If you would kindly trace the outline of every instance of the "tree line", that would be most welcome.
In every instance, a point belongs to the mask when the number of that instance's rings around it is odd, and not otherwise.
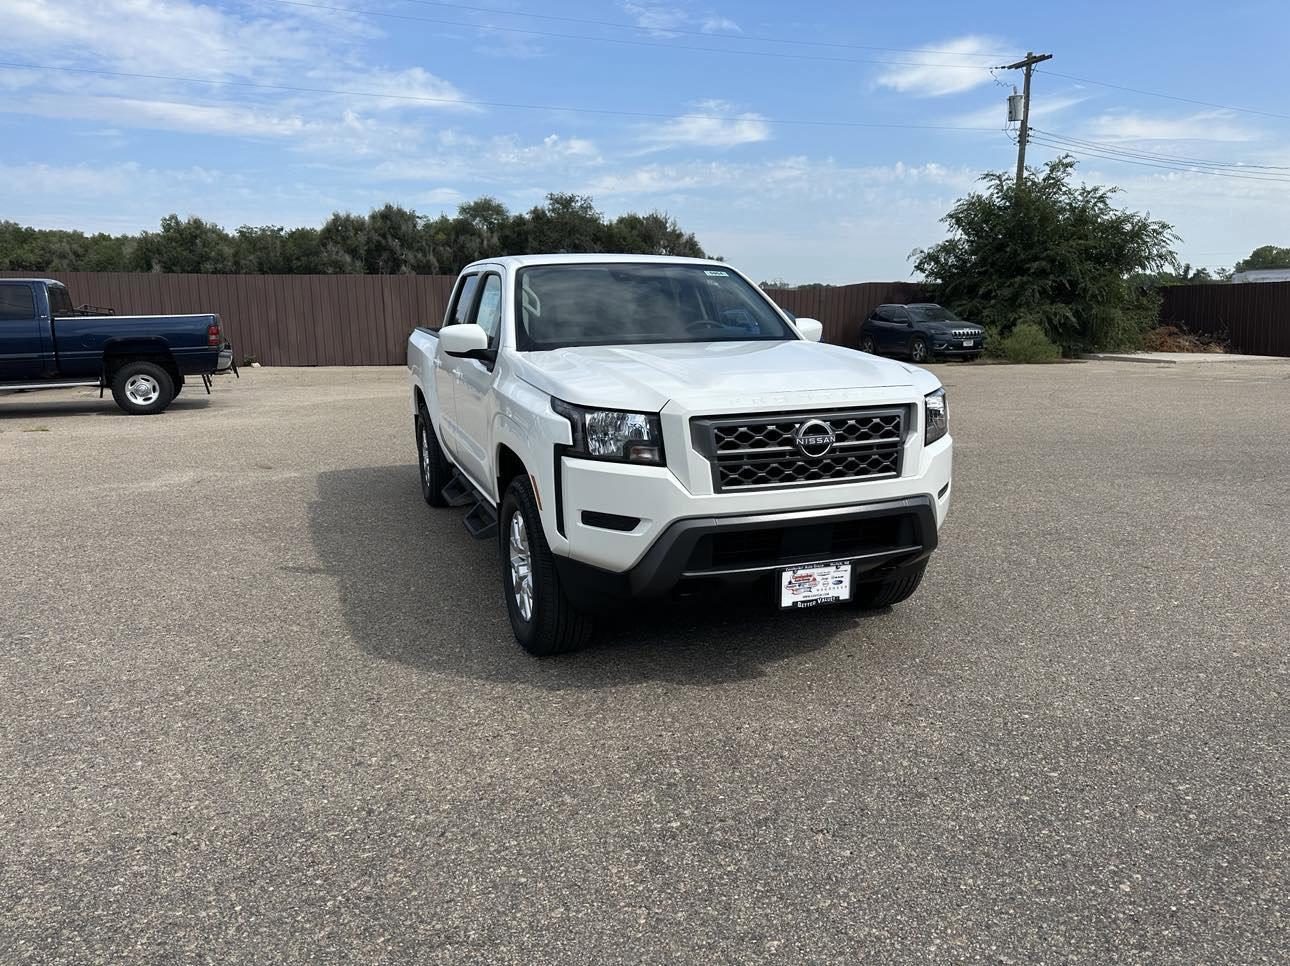
[[[157,231],[117,235],[25,227],[10,221],[0,221],[0,270],[42,272],[77,271],[280,274],[456,274],[469,263],[482,258],[542,252],[609,252],[707,257],[694,234],[683,231],[673,217],[658,211],[607,219],[587,196],[554,192],[530,211],[513,213],[495,198],[483,197],[461,204],[456,215],[427,216],[390,203],[365,215],[336,212],[320,227],[242,226],[233,232],[197,217],[164,216]]]

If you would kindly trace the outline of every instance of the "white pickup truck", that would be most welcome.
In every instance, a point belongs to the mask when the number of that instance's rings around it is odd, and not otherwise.
[[[947,511],[951,486],[951,449],[945,393],[936,377],[923,369],[820,342],[820,322],[788,316],[743,274],[721,261],[620,255],[536,255],[482,260],[461,272],[441,327],[417,327],[407,349],[423,499],[432,506],[471,505],[465,524],[476,537],[499,539],[503,592],[517,641],[532,654],[547,655],[572,650],[588,641],[597,610],[714,583],[761,582],[770,604],[785,608],[845,603],[864,608],[886,607],[908,598],[918,587]]]

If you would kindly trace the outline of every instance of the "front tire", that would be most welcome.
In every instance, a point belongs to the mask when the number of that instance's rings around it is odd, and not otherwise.
[[[443,497],[443,489],[451,479],[451,469],[441,449],[428,414],[425,408],[421,406],[414,421],[417,439],[419,471],[423,498],[426,503],[433,507],[447,507],[449,502]]]
[[[503,586],[513,632],[518,643],[529,653],[536,656],[547,656],[574,651],[586,645],[592,633],[592,619],[572,605],[560,584],[529,479],[520,475],[507,488],[499,516],[499,537],[501,545]]]
[[[863,335],[860,340],[859,348],[863,352],[870,354],[877,354],[875,341],[872,336],[867,335]]]
[[[931,361],[931,356],[930,349],[926,340],[922,337],[916,337],[911,341],[910,348],[910,352],[911,360],[916,363],[925,363]]]
[[[860,609],[877,609],[895,605],[909,598],[917,589],[924,575],[928,562],[924,561],[916,565],[896,571],[881,581],[856,585],[853,603]]]
[[[148,415],[157,414],[165,410],[175,396],[174,381],[170,373],[159,364],[143,361],[132,361],[121,365],[113,375],[111,385],[114,400],[120,409],[130,415]]]

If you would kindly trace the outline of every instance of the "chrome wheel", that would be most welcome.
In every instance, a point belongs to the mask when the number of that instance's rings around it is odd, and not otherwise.
[[[527,532],[523,515],[518,509],[512,516],[509,527],[508,547],[512,590],[518,613],[525,622],[531,621],[533,613],[533,593],[532,560],[528,545]]]
[[[421,422],[421,435],[420,440],[422,481],[424,486],[429,487],[431,480],[431,449],[427,426],[423,418]]]
[[[149,406],[159,398],[161,391],[159,383],[152,376],[145,374],[137,374],[129,378],[125,385],[125,394],[131,403],[141,406]]]
[[[875,354],[875,344],[872,338],[867,337],[862,340],[860,348],[864,352],[870,354]]]
[[[913,362],[925,362],[928,358],[928,351],[926,343],[921,340],[915,340],[911,348],[911,354]]]

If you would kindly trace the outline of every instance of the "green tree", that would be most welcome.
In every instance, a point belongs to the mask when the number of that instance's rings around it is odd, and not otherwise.
[[[1234,272],[1265,269],[1290,269],[1290,247],[1281,247],[1273,245],[1264,245],[1254,249],[1247,258],[1239,260],[1233,267]]]
[[[630,213],[621,216],[608,225],[608,239],[613,250],[626,253],[681,256],[686,257],[704,257],[703,250],[694,234],[683,232],[674,219],[662,212],[655,211],[645,215]]]
[[[162,218],[158,233],[144,232],[139,238],[132,255],[133,269],[143,271],[173,273],[229,273],[235,271],[233,239],[218,225],[193,216],[181,221],[175,213]]]
[[[1111,199],[1118,189],[1072,184],[1075,162],[1067,156],[1050,161],[1041,171],[1029,169],[1019,189],[1008,174],[996,172],[981,177],[986,189],[961,199],[944,218],[951,236],[937,245],[912,253],[916,270],[937,285],[939,298],[971,320],[994,326],[1003,334],[1022,322],[1036,323],[1065,353],[1133,346],[1156,320],[1156,298],[1131,283],[1130,276],[1175,268],[1178,264],[1171,246],[1178,238],[1169,224],[1113,207]]]
[[[431,247],[421,229],[421,220],[415,211],[391,204],[387,204],[369,213],[367,220],[364,263],[368,274],[437,274],[439,270]]]
[[[569,193],[552,193],[547,195],[546,204],[533,207],[527,216],[527,229],[524,239],[524,253],[546,252],[557,253],[593,253],[611,250],[606,223],[590,197]]]
[[[346,213],[334,212],[319,231],[320,265],[323,274],[364,274],[366,269],[367,217]]]
[[[218,225],[193,217],[183,220],[173,213],[162,219],[158,231],[121,236],[29,228],[10,221],[0,222],[0,269],[38,272],[74,271],[236,272],[251,274],[338,274],[457,273],[469,262],[500,255],[542,252],[620,252],[701,257],[705,255],[694,234],[684,232],[673,218],[658,210],[644,215],[627,213],[608,223],[588,196],[554,193],[527,213],[512,214],[500,201],[487,195],[462,204],[455,216],[425,217],[410,209],[389,203],[364,215],[334,212],[321,228],[242,225],[232,236]]]
[[[1231,273],[1224,269],[1217,269],[1212,273],[1205,267],[1193,268],[1189,263],[1185,263],[1176,271],[1162,271],[1150,273],[1136,273],[1129,277],[1130,284],[1137,287],[1148,288],[1156,288],[1169,286],[1214,283],[1227,281]]]

